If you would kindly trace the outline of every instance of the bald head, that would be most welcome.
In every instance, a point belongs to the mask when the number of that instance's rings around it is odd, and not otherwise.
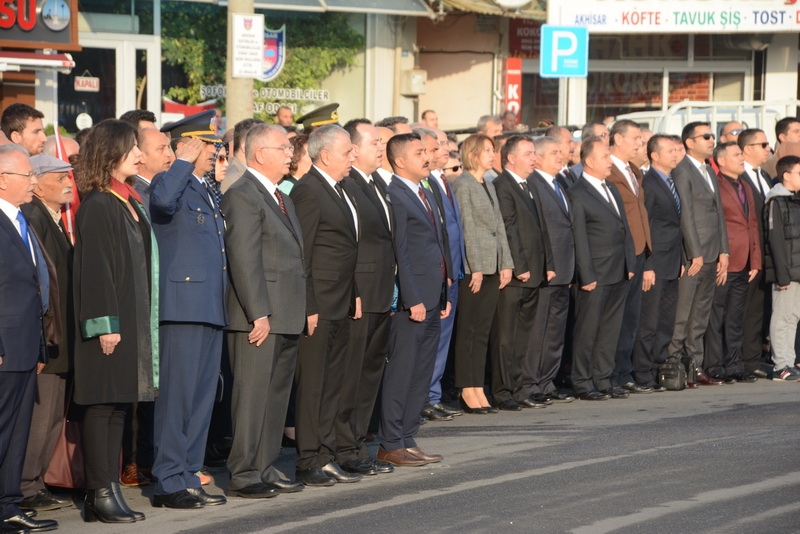
[[[64,150],[64,157],[68,158],[73,155],[78,153],[80,149],[79,144],[72,138],[62,136],[61,139]],[[42,153],[54,157],[58,157],[58,145],[56,135],[52,135],[47,137]]]
[[[154,128],[146,128],[138,131],[138,144],[142,154],[142,158],[139,168],[139,175],[149,180],[159,173],[167,170],[173,161],[172,152],[169,139],[165,134]]]

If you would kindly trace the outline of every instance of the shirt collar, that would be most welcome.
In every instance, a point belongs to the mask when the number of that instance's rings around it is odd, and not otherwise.
[[[247,167],[247,170],[266,188],[270,195],[274,196],[277,189],[277,185],[273,183],[262,174],[256,170],[251,167]]]
[[[336,181],[332,178],[325,172],[315,165],[313,166],[320,174],[331,187],[335,189],[335,187],[338,182]]]
[[[16,224],[16,219],[17,215],[20,211],[19,207],[16,207],[4,199],[0,198],[0,209],[10,220],[14,224]]]
[[[503,169],[519,184],[527,182],[515,173],[507,168]]]

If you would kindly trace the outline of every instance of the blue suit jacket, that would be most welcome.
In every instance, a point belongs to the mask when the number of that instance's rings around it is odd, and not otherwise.
[[[436,184],[441,192],[442,198],[442,204],[447,234],[449,239],[450,255],[452,266],[453,281],[456,282],[464,278],[464,267],[465,249],[463,231],[462,227],[460,206],[454,194],[452,194],[452,205],[447,198],[447,194],[444,188],[437,178],[430,177],[429,183]],[[443,175],[441,179],[446,180]]]
[[[20,372],[29,371],[40,361],[44,362],[43,316],[47,309],[47,299],[49,295],[49,280],[45,259],[36,238],[31,233],[31,242],[36,249],[37,265],[35,265],[16,228],[4,212],[0,211],[0,258],[0,354],[3,358],[3,364],[0,368],[0,372]]]
[[[168,322],[189,322],[225,326],[228,322],[225,301],[227,282],[227,263],[225,249],[223,219],[218,207],[211,200],[205,188],[193,174],[193,164],[178,158],[169,170],[154,177],[150,189],[150,209],[153,229],[158,242],[160,263],[160,320]]]
[[[443,278],[445,248],[439,221],[438,207],[433,195],[423,188],[422,189],[434,214],[435,225],[431,220],[429,215],[419,198],[408,186],[395,177],[387,188],[387,197],[394,215],[395,226],[393,230],[393,238],[397,262],[399,286],[399,308],[405,310],[422,302],[427,310],[437,309],[441,302]]]

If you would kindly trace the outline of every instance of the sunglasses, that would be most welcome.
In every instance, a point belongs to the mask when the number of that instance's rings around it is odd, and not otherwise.
[[[761,149],[766,149],[769,147],[769,143],[767,142],[762,142],[758,143],[750,143],[745,146],[760,146],[763,148]]]
[[[704,134],[691,137],[690,139],[694,139],[702,137],[705,140],[709,140],[714,139],[717,137],[712,133],[704,133]]]
[[[217,156],[217,161],[220,163],[227,161],[228,157],[227,155],[219,154]]]
[[[449,167],[444,167],[443,170],[451,170],[454,172],[458,172],[461,167],[460,165],[455,165],[457,166]]]

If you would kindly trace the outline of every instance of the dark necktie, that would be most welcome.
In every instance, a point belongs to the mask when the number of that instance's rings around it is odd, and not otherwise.
[[[441,179],[447,196],[453,208],[455,207],[455,204],[451,188],[446,177],[442,174]]]
[[[291,226],[291,221],[289,218],[286,208],[284,200],[283,195],[280,190],[279,191],[276,187],[275,192],[275,196],[278,202],[281,211]]]
[[[334,187],[342,202],[344,206],[345,211],[348,215],[348,219],[350,222],[353,228],[355,228],[355,223],[352,212],[347,202],[343,188],[340,182],[337,182]]]
[[[758,168],[754,168],[755,178],[755,182],[762,196],[762,197],[766,197],[767,191],[764,190],[762,179],[762,171],[760,167],[756,167]]]
[[[384,211],[384,214],[386,218],[387,224],[391,231],[391,222],[388,211],[388,207],[382,197],[382,193],[377,184],[374,178],[368,182],[371,186],[372,189]]]
[[[553,184],[556,194],[563,204],[566,209],[568,209],[568,205],[565,199],[561,188],[559,184],[557,179],[553,179]]]
[[[527,197],[532,199],[533,197],[532,196],[528,185],[527,182],[520,182],[520,185],[522,189]]]
[[[746,196],[743,185],[740,180],[735,180],[736,185],[738,197],[742,206],[743,212],[746,219],[748,216],[748,209]]]
[[[618,216],[620,215],[619,211],[615,203],[612,199],[609,188],[605,181],[602,182],[602,187],[603,187],[606,194],[607,200],[608,203]]]
[[[667,184],[671,192],[676,204],[679,216],[681,213],[681,205],[680,198],[677,192],[675,187],[674,182],[671,176],[667,176]]]
[[[627,172],[632,184],[634,194],[638,197],[639,195],[639,186],[634,173],[633,173],[631,168],[629,164],[626,167]]]
[[[205,177],[202,181],[204,187],[210,202],[211,202],[212,206],[216,207],[216,204],[214,200],[214,195]]]
[[[435,223],[435,218],[431,208],[424,193],[423,192],[422,188],[418,188],[418,194],[426,209],[428,213],[430,219],[435,229],[436,226]]]
[[[29,254],[32,254],[27,220],[26,219],[21,211],[18,211],[16,218],[20,226],[20,230],[21,238]],[[31,255],[32,259],[34,257]]]

